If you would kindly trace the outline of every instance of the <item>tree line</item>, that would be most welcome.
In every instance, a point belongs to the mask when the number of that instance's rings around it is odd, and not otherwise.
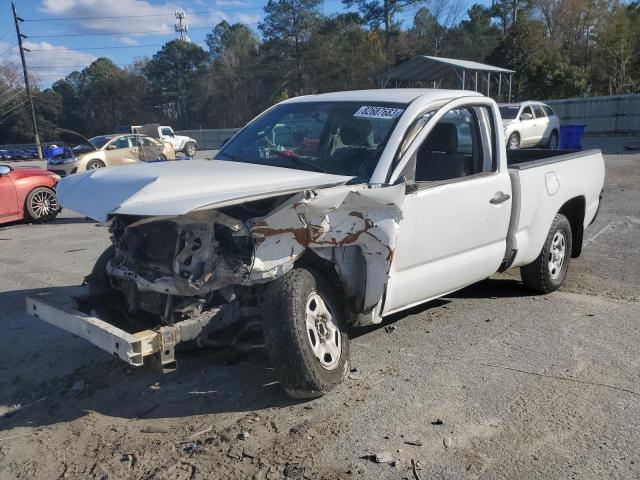
[[[220,21],[205,38],[205,47],[182,40],[169,41],[151,57],[136,59],[132,65],[122,69],[107,58],[99,58],[82,71],[75,71],[34,94],[38,121],[44,140],[55,140],[55,127],[69,128],[90,136],[114,131],[115,126],[156,122],[172,125],[175,129],[239,127],[273,103],[293,96],[349,89],[380,88],[387,71],[416,55],[423,54],[477,61],[516,70],[513,87],[515,99],[544,99],[640,92],[640,1],[628,4],[601,0],[495,0],[491,6],[475,4],[464,13],[460,0],[342,0],[348,12],[323,16],[320,0],[268,0],[257,33],[244,24]],[[32,142],[32,130],[27,109],[16,109],[11,117],[0,117],[0,143]],[[16,71],[7,66],[0,68],[0,92],[17,88]],[[410,10],[415,13],[410,27],[402,28],[400,18]],[[12,107],[11,100],[0,109],[0,113]]]

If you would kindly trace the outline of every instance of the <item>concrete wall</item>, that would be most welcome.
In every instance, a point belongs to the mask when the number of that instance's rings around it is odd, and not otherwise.
[[[593,135],[613,135],[620,134],[635,135],[640,134],[640,94],[623,95],[550,100],[544,102],[551,106],[561,119],[561,124],[582,124],[586,125],[585,133]]]
[[[239,128],[233,128],[231,129],[211,129],[187,130],[175,131],[179,135],[185,135],[195,139],[197,142],[199,150],[212,150],[219,149],[223,141],[233,135]]]

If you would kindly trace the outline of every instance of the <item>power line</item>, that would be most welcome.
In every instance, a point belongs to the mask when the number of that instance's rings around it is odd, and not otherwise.
[[[118,19],[133,18],[156,17],[171,16],[172,18],[175,14],[175,10],[174,12],[150,14],[129,15],[115,16],[105,16],[83,17],[47,17],[35,19],[25,19],[25,22],[58,21],[87,20]],[[185,11],[182,13],[189,15],[194,15],[212,13],[229,13],[252,10],[262,10],[263,7],[243,7],[245,8],[227,9],[204,10],[200,11]]]
[[[1,103],[0,102],[0,107],[1,107],[6,104],[13,100],[15,98],[21,95],[23,95],[23,91],[19,91],[9,98]]]
[[[164,30],[155,30],[131,32],[132,31],[112,32],[86,33],[82,34],[58,34],[36,35],[30,35],[29,39],[40,38],[49,38],[72,37],[99,36],[124,35],[134,35],[157,34],[170,34],[172,30],[166,29]],[[198,27],[190,28],[190,30],[209,30],[213,28],[211,25],[206,27]],[[256,25],[260,22],[243,22],[244,25]]]
[[[21,102],[15,105],[9,109],[1,113],[0,112],[0,116],[6,115],[7,114],[19,107],[25,104],[30,101],[27,99],[26,99]]]
[[[27,108],[27,105],[24,106],[12,114],[4,118],[1,118],[0,120],[0,124],[4,123],[4,122],[13,117],[22,111],[26,108]],[[27,103],[27,101],[23,102],[26,103]]]

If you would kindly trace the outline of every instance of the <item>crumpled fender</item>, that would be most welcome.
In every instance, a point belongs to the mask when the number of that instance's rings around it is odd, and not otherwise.
[[[319,190],[309,190],[296,195],[266,216],[256,220],[249,230],[255,241],[256,247],[249,282],[259,282],[279,277],[291,269],[296,261],[308,249],[336,249],[348,246],[359,246],[366,265],[364,293],[361,304],[356,309],[360,314],[359,323],[376,323],[380,321],[379,308],[387,281],[397,239],[399,222],[402,217],[401,208],[405,193],[405,184],[401,183],[392,186],[370,187],[365,185],[353,186],[341,186]]]

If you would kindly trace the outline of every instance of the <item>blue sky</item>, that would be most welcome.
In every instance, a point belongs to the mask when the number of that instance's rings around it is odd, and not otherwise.
[[[263,7],[267,0],[198,0],[192,1],[166,0],[16,0],[18,15],[26,20],[21,28],[28,37],[25,41],[25,46],[33,51],[26,56],[29,66],[39,77],[41,86],[46,86],[74,70],[78,70],[100,56],[105,56],[122,66],[129,65],[138,57],[149,56],[156,52],[164,42],[176,37],[173,26],[176,21],[173,14],[177,9],[199,13],[187,14],[187,22],[190,28],[188,35],[191,40],[202,45],[205,36],[215,24],[224,19],[232,23],[238,22],[247,24],[255,31],[263,13]],[[0,64],[12,64],[20,66],[10,2],[1,2],[0,7]],[[323,8],[326,15],[344,10],[340,0],[325,0]],[[101,17],[105,16],[122,17],[85,20],[64,20],[69,17]],[[403,20],[410,24],[415,8],[403,14]],[[466,0],[453,0],[460,3]]]

